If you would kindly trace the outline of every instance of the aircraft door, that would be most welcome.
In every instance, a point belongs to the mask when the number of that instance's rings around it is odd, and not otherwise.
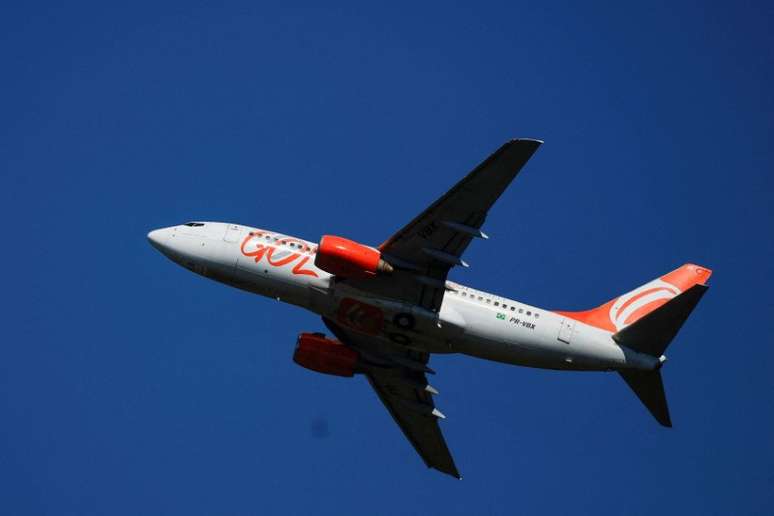
[[[569,345],[571,340],[572,335],[575,327],[576,321],[572,319],[567,318],[563,318],[561,322],[560,330],[559,331],[558,340],[565,343]]]
[[[224,241],[232,243],[238,242],[242,233],[242,228],[238,225],[232,224],[228,224],[223,238]]]

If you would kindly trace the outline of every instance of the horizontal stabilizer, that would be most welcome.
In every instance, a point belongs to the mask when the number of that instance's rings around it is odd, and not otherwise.
[[[650,412],[661,425],[668,427],[672,426],[668,407],[660,371],[620,370],[620,375]]]
[[[633,323],[613,335],[613,339],[619,344],[639,352],[657,357],[661,356],[708,288],[706,285],[696,284]]]

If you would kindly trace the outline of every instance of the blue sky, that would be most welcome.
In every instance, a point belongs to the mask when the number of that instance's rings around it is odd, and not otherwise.
[[[770,3],[650,2],[635,5],[528,2],[320,7],[201,2],[108,6],[101,4],[4,6],[0,14],[0,212],[7,224],[0,371],[0,509],[3,514],[518,514],[765,514],[772,508],[774,475],[771,293],[774,270],[773,157],[774,11]],[[349,380],[313,374],[290,361],[297,333],[324,329],[313,314],[209,282],[175,266],[146,244],[147,230],[193,219],[234,221],[314,239],[329,232],[377,245],[431,202],[498,146],[511,137],[536,137],[546,142],[490,214],[484,230],[493,238],[468,249],[469,270],[453,272],[450,279],[551,309],[587,309],[690,261],[713,268],[712,287],[673,345],[664,373],[675,429],[659,428],[616,374],[543,372],[449,355],[433,358],[445,435],[465,480],[457,481],[425,468],[362,378]]]

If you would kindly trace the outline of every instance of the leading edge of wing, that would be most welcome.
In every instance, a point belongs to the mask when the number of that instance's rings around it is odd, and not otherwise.
[[[433,212],[456,192],[461,189],[479,173],[491,165],[499,159],[512,148],[519,146],[523,147],[523,153],[517,154],[514,164],[515,174],[519,172],[536,151],[544,142],[542,140],[531,138],[515,138],[506,142],[495,151],[444,194],[402,228],[381,244],[378,248],[383,251],[388,250],[392,243],[399,239],[408,232],[425,217],[429,214]],[[499,192],[496,197],[498,197],[503,192]]]

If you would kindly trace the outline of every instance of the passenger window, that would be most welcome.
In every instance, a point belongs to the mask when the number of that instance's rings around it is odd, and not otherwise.
[[[519,308],[518,312],[520,313],[520,314],[524,312],[524,309],[523,308]]]
[[[531,314],[532,316],[531,311],[527,311],[526,314],[527,316],[531,316]]]
[[[495,302],[494,305],[495,306],[499,306],[499,302]]]
[[[513,306],[511,306],[510,309],[511,311],[515,311],[515,307]]]

